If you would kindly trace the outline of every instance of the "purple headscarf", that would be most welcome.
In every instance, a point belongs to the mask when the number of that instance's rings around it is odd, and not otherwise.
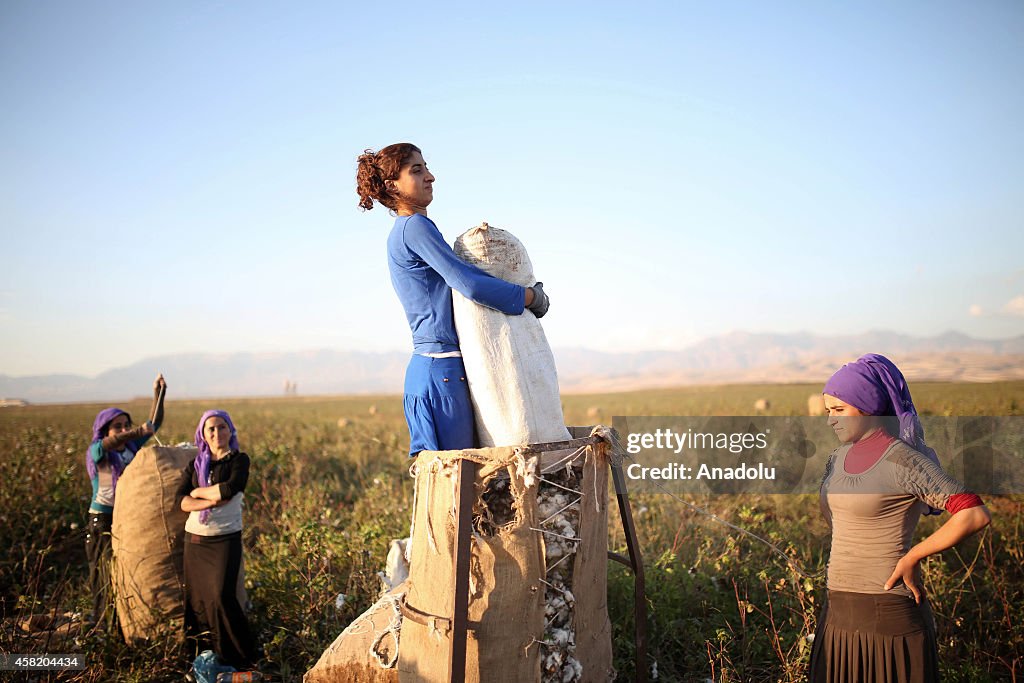
[[[878,354],[866,354],[853,363],[844,365],[826,383],[823,393],[837,398],[869,415],[897,416],[899,424],[898,438],[939,465],[937,454],[925,442],[923,429],[904,377],[900,370],[887,358]],[[925,505],[925,515],[941,514],[942,510]]]
[[[120,415],[126,415],[131,423],[131,417],[126,411],[115,407],[109,407],[99,412],[94,420],[91,444],[102,440],[105,436],[111,422]],[[106,451],[106,456],[110,465],[112,474],[112,486],[116,491],[117,481],[125,466],[118,452],[112,451]],[[86,468],[90,478],[95,478],[97,474],[97,464],[87,450]],[[134,442],[130,442],[125,446],[134,453],[137,449]]]
[[[887,358],[878,354],[866,354],[853,363],[842,366],[826,383],[823,393],[833,396],[869,415],[882,416],[897,416],[899,423],[898,438],[938,464],[937,454],[925,443],[923,429],[904,377],[900,370]]]
[[[212,455],[209,444],[207,443],[203,434],[203,429],[206,421],[211,417],[220,417],[226,422],[231,434],[229,448],[233,451],[239,451],[239,443],[237,437],[237,431],[228,413],[221,410],[207,410],[200,418],[195,434],[194,440],[199,452],[195,459],[195,465],[200,487],[209,486],[209,477]],[[210,511],[207,509],[200,512],[200,522],[206,524]]]

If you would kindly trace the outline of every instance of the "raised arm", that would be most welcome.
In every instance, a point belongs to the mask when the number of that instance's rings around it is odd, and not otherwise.
[[[154,381],[153,388],[154,392],[154,396],[149,419],[153,426],[154,433],[160,429],[164,415],[164,400],[167,388],[167,384],[161,372]]]
[[[101,443],[103,451],[122,451],[129,442],[135,442],[139,448],[161,427],[164,414],[163,405],[166,388],[166,382],[160,373],[153,384],[154,396],[150,412],[150,418],[146,422],[128,430],[115,435],[109,435],[103,438]]]
[[[121,451],[129,442],[134,441],[143,442],[153,435],[155,431],[151,422],[148,421],[131,429],[115,435],[109,435],[103,438],[101,445],[104,451]]]

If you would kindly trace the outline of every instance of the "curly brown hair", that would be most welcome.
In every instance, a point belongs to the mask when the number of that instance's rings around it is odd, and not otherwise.
[[[397,200],[387,189],[386,181],[397,179],[403,165],[407,163],[413,153],[422,153],[418,147],[410,143],[396,143],[383,148],[377,152],[367,148],[358,158],[357,181],[357,192],[360,198],[359,205],[363,210],[372,210],[375,200],[392,211],[398,211]]]

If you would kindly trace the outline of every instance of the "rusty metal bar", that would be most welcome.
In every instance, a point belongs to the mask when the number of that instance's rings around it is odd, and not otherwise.
[[[579,448],[589,445],[595,445],[602,442],[601,438],[597,436],[589,436],[582,438],[577,438],[565,441],[528,444],[519,447],[523,453],[539,453]]]
[[[632,569],[632,564],[629,558],[622,555],[613,551],[608,551],[607,554],[608,558],[625,566],[628,568]]]
[[[475,480],[478,464],[468,459],[460,459],[458,465],[458,479],[455,527],[455,553],[454,602],[452,618],[452,630],[449,642],[449,683],[462,683],[465,679],[467,648],[468,611],[472,521],[472,511],[475,498]]]

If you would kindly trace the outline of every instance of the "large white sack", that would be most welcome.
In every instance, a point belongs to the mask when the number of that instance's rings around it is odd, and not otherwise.
[[[529,310],[518,316],[513,316],[476,304],[453,290],[454,316],[474,409],[479,440],[482,447],[506,446],[567,440],[571,438],[564,424],[554,358],[540,322]],[[509,232],[484,223],[458,236],[453,250],[463,260],[498,278],[524,286],[536,284],[531,261],[521,242]]]

